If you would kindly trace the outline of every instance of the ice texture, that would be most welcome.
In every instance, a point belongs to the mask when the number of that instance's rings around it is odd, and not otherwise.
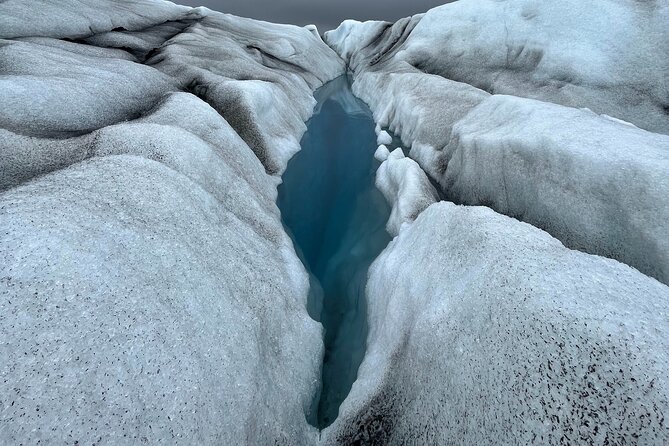
[[[70,443],[270,444],[314,444],[319,433],[306,422],[319,387],[323,328],[307,314],[308,276],[283,228],[275,200],[279,174],[295,151],[314,103],[313,90],[343,72],[343,61],[314,34],[303,28],[263,23],[160,1],[9,2],[0,2],[0,201],[0,444]]]
[[[667,118],[669,9],[665,4],[606,0],[597,6],[566,0],[552,2],[460,0],[394,23],[347,21],[324,38],[347,62],[353,74],[353,92],[368,103],[377,122],[377,135],[386,130],[402,139],[411,159],[381,144],[374,156],[382,162],[376,182],[394,209],[388,227],[396,237],[371,267],[367,290],[369,329],[367,352],[357,378],[336,422],[321,434],[324,444],[664,444],[669,442],[668,334],[669,289],[667,271],[669,228]],[[448,202],[435,203],[425,174],[430,176]]]
[[[311,93],[326,82],[342,74],[344,69],[343,62],[320,38],[304,28],[289,25],[271,24],[225,14],[209,13],[208,15],[173,38],[150,57],[146,63],[178,80],[180,86],[209,103],[231,124],[259,158],[270,174],[281,174],[291,156],[299,150],[300,137],[306,130],[305,121],[310,117],[316,102]]]
[[[57,46],[50,38],[27,41],[5,41],[0,48],[0,58],[3,62],[0,80],[0,102],[5,106],[0,116],[0,127],[15,133],[31,136],[54,138],[81,135],[111,124],[139,117],[144,112],[154,107],[164,94],[177,90],[177,83],[172,79],[151,67],[118,57],[117,52],[111,52],[73,43],[59,41]]]
[[[391,65],[394,72],[418,71],[469,84],[493,94],[510,94],[579,107],[584,107],[628,121],[651,131],[669,133],[667,110],[669,103],[669,6],[662,2],[643,2],[607,0],[598,3],[597,7],[575,0],[562,0],[542,4],[531,0],[496,1],[492,0],[461,0],[431,9],[427,13],[400,20],[395,23],[346,21],[338,29],[325,34],[326,41],[346,59],[355,72],[385,72]]]
[[[392,209],[387,225],[388,232],[393,236],[397,236],[403,224],[413,222],[418,215],[430,205],[440,200],[438,195],[429,181],[427,176],[415,161],[404,156],[401,147],[388,154],[388,149],[381,145],[374,156],[382,162],[376,173],[376,185],[391,205]]]
[[[496,95],[486,100],[455,124],[450,142],[444,149],[441,164],[448,166],[441,180],[443,188],[452,199],[465,204],[485,204],[502,213],[513,216],[546,230],[569,247],[620,260],[665,283],[669,283],[669,136],[652,133],[582,110],[516,97]]]
[[[597,8],[567,0],[542,5],[522,0],[503,2],[461,0],[394,23],[346,21],[324,39],[346,59],[354,74],[353,92],[369,103],[379,127],[393,131],[410,150],[410,155],[439,186],[444,197],[457,203],[492,206],[496,211],[521,219],[549,232],[569,247],[619,260],[669,284],[669,221],[667,136],[649,131],[669,133],[667,57],[655,57],[669,50],[669,9],[664,5],[650,5],[633,2],[605,2]]]
[[[483,207],[465,207],[443,202],[431,206],[403,229],[371,267],[368,288],[369,335],[366,355],[348,399],[343,403],[338,420],[321,435],[325,444],[665,444],[669,439],[667,428],[669,347],[669,287],[616,261],[567,249],[547,233]]]
[[[83,5],[96,5],[102,12],[89,18],[87,10],[72,3],[61,3],[49,19],[47,28],[36,28],[21,35],[36,36],[17,40],[3,40],[0,47],[4,76],[0,81],[0,100],[7,105],[0,117],[0,126],[15,133],[48,138],[60,138],[88,133],[110,124],[136,119],[157,105],[162,95],[171,91],[188,91],[206,101],[226,119],[260,159],[269,174],[281,174],[290,156],[299,150],[299,141],[315,103],[311,93],[324,83],[342,74],[344,67],[342,60],[317,36],[305,28],[261,22],[219,13],[203,8],[189,9],[161,1],[153,2],[155,10],[144,2],[129,0],[118,2],[90,0]],[[47,12],[53,7],[36,0],[15,5],[11,13],[0,15],[0,40],[15,37],[14,25],[34,8]],[[80,21],[101,21],[84,35],[66,31]],[[132,26],[125,23],[137,11],[143,11],[141,21]],[[119,18],[125,27],[111,19],[103,20],[104,14]],[[174,12],[168,18],[161,15],[163,9]],[[64,36],[75,42],[53,39]]]
[[[392,138],[388,132],[386,131],[380,131],[377,137],[377,144],[382,145],[387,145],[392,143]]]
[[[348,21],[326,35],[327,47],[315,28],[272,24],[156,0],[0,0],[0,443],[339,444],[560,444],[669,444],[668,325],[669,288],[648,274],[668,283],[667,146],[669,98],[669,7],[664,3],[603,0],[595,6],[574,0],[552,2],[461,0],[394,23]],[[334,215],[319,212],[315,226],[327,228],[328,263],[306,270],[297,255],[318,259],[320,253],[294,246],[281,224],[276,187],[313,114],[334,110],[366,136],[363,159],[352,144],[338,153],[320,152],[357,180],[340,184],[307,163],[291,184],[299,236],[318,236],[308,217],[312,208],[347,210]],[[312,92],[347,69],[352,70],[354,93],[369,104],[377,124],[374,133],[366,106],[335,82],[320,91],[331,99],[317,104]],[[323,401],[321,425],[331,422],[345,393],[338,420],[320,434],[313,426],[322,378],[334,389]],[[317,296],[338,287],[349,288],[345,306],[327,307]],[[340,328],[324,335],[335,367],[322,367],[324,330],[314,318]],[[374,255],[387,241],[381,209],[391,213],[386,226],[395,238],[365,274]],[[311,193],[320,189],[346,198],[336,204]],[[353,204],[349,188],[363,184],[365,192]],[[468,207],[438,201],[437,192],[451,201],[494,208]],[[328,183],[323,189],[302,184],[306,178]],[[381,166],[372,177],[372,151]],[[410,151],[409,158],[398,145],[397,136]]]
[[[2,38],[11,38],[45,36],[57,38],[82,38],[114,30],[139,31],[165,22],[200,16],[204,9],[195,9],[160,0],[60,0],[56,2],[49,0],[5,0],[0,5],[0,34]]]

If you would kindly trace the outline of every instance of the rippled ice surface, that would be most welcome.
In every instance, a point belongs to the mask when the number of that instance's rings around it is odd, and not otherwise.
[[[352,94],[346,77],[341,77],[322,87],[316,94],[318,104],[301,143],[302,148],[289,163],[279,190],[278,204],[285,224],[311,277],[309,312],[314,319],[321,321],[325,329],[325,355],[323,361],[321,396],[317,398],[310,422],[319,427],[327,427],[337,416],[339,407],[351,388],[364,355],[367,333],[365,290],[368,267],[391,240],[385,229],[390,210],[382,195],[373,184],[378,163],[373,156],[376,146],[375,126],[370,109]]]

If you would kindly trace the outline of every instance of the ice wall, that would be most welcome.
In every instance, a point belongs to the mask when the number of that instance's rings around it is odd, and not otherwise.
[[[325,444],[663,444],[669,440],[666,424],[669,402],[666,373],[669,287],[648,275],[666,282],[668,239],[667,165],[666,62],[668,19],[666,5],[621,1],[589,5],[567,1],[544,4],[523,1],[481,2],[462,0],[395,23],[347,21],[324,38],[347,61],[354,77],[353,91],[370,105],[380,130],[390,130],[410,148],[410,160],[381,146],[375,155],[383,162],[376,180],[394,210],[389,226],[398,235],[371,267],[368,288],[369,341],[357,380],[335,423],[321,434]],[[447,202],[435,203],[426,174],[439,186]]]
[[[346,59],[354,74],[353,91],[370,104],[379,125],[395,132],[411,150],[410,155],[440,186],[445,197],[457,203],[491,206],[494,210],[543,228],[571,248],[618,259],[668,284],[669,263],[666,242],[669,238],[669,211],[666,155],[669,118],[666,112],[669,87],[665,54],[668,47],[669,14],[666,6],[626,2],[604,2],[596,8],[567,0],[544,6],[521,0],[506,2],[477,2],[461,0],[391,24],[383,22],[344,22],[339,28],[326,34],[326,41]]]
[[[75,443],[266,444],[302,444],[316,441],[317,431],[306,422],[320,378],[321,327],[307,315],[308,277],[284,231],[275,205],[277,176],[295,151],[315,102],[312,90],[342,73],[343,64],[336,54],[308,29],[262,23],[159,1],[85,1],[71,2],[0,2],[0,245],[0,443]]]

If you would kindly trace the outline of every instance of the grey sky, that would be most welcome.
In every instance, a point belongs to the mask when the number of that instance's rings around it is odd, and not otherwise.
[[[281,23],[291,23],[299,25],[316,24],[321,32],[334,28],[346,18],[353,18],[359,20],[367,20],[372,19],[394,21],[400,18],[426,11],[435,6],[449,2],[449,0],[171,0],[177,3],[192,6],[205,6],[218,11],[269,21]]]

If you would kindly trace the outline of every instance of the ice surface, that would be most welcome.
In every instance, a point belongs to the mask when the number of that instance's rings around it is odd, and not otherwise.
[[[570,247],[620,260],[664,282],[669,284],[669,136],[652,133],[599,116],[591,112],[527,99],[495,95],[486,100],[455,125],[450,144],[446,147],[440,164],[448,166],[441,182],[448,197],[458,202],[489,205],[498,211],[518,218],[546,230]]]
[[[668,443],[666,416],[669,410],[667,339],[669,295],[667,286],[620,262],[569,249],[541,230],[485,208],[457,206],[449,202],[430,205],[429,182],[414,162],[381,145],[375,154],[382,163],[376,182],[394,207],[389,226],[398,235],[371,267],[368,288],[369,335],[367,353],[338,420],[321,435],[325,444],[564,444]],[[546,229],[570,247],[613,257],[665,281],[668,249],[667,137],[647,130],[669,133],[667,60],[669,20],[666,4],[606,1],[597,6],[567,0],[555,2],[461,0],[394,23],[348,21],[324,38],[347,61],[354,75],[353,91],[373,109],[379,135],[384,128],[401,137],[411,156],[441,187],[447,199],[470,204],[483,204]],[[412,180],[427,186],[409,194],[400,186]],[[543,101],[490,95],[504,93]]]
[[[392,138],[388,132],[386,131],[380,131],[377,137],[377,144],[382,145],[387,145],[392,143]]]
[[[636,129],[632,125],[669,133],[666,110],[669,87],[667,57],[655,57],[669,50],[669,9],[664,5],[653,6],[629,2],[603,2],[601,9],[567,0],[543,6],[523,0],[504,2],[462,0],[392,24],[383,22],[347,22],[325,36],[326,41],[346,59],[354,74],[353,92],[369,103],[379,127],[394,131],[410,149],[410,155],[432,179],[440,182],[444,197],[459,203],[490,205],[499,212],[522,219],[550,232],[567,246],[615,258],[669,284],[667,272],[669,229],[667,189],[666,137]],[[490,92],[537,98],[543,101],[518,100],[512,103],[532,105],[511,107],[512,98],[490,98]],[[592,109],[607,116],[599,117],[588,111],[556,105],[550,102]],[[481,146],[486,132],[491,133]]]
[[[110,31],[95,34],[89,37],[81,39],[81,42],[100,47],[111,48],[119,48],[132,54],[138,61],[144,61],[157,48],[198,21],[204,11],[200,11],[202,14],[190,14],[178,20],[169,21],[136,31],[130,31],[123,29],[117,29]]]
[[[301,444],[316,442],[317,431],[306,422],[321,379],[322,329],[307,313],[308,276],[283,228],[275,201],[277,177],[297,144],[315,101],[311,94],[322,83],[341,74],[344,63],[315,34],[304,28],[259,23],[200,9],[194,10],[159,1],[0,2],[0,38],[29,37],[0,41],[0,273],[0,444],[70,441],[82,444],[104,443]]]
[[[315,102],[311,94],[313,90],[343,73],[344,63],[322,40],[307,29],[288,25],[272,24],[213,12],[172,39],[149,58],[147,63],[177,79],[181,87],[187,89],[209,103],[227,120],[254,151],[270,174],[282,174],[290,157],[299,150],[299,139],[306,129],[304,122],[311,116]]]
[[[117,2],[87,0],[81,4],[65,2],[55,7],[39,1],[1,4],[0,9],[13,5],[12,12],[0,17],[0,38],[23,36],[43,36],[19,41],[6,41],[0,48],[4,74],[12,76],[1,80],[0,99],[8,107],[0,116],[0,126],[13,132],[33,136],[59,138],[90,132],[106,125],[137,118],[156,105],[162,94],[170,91],[185,90],[197,95],[214,107],[235,129],[260,158],[268,173],[280,174],[291,156],[299,149],[299,138],[305,130],[304,122],[311,114],[315,102],[311,94],[319,86],[343,73],[344,63],[319,37],[305,28],[261,22],[214,12],[203,8],[190,9],[159,1],[149,6],[144,2],[132,0]],[[36,20],[32,31],[14,32],[20,17],[31,15],[34,8],[49,16],[48,21]],[[67,37],[85,45],[56,40],[49,37]],[[85,32],[71,30],[81,25],[86,22]]]
[[[432,9],[425,14],[401,20],[392,25],[384,22],[344,22],[337,30],[326,33],[325,38],[349,63],[358,76],[368,72],[423,72],[470,84],[491,93],[523,96],[571,106],[584,107],[625,120],[652,131],[669,133],[669,122],[666,109],[669,103],[669,7],[666,3],[606,0],[595,6],[575,0],[561,0],[549,3],[538,3],[531,0],[498,1],[492,0],[461,0]]]
[[[245,210],[256,201],[272,206],[226,171],[225,161],[195,145],[191,166],[181,167],[185,174],[143,157],[129,155],[97,157],[0,194],[0,225],[3,234],[0,264],[0,291],[1,299],[0,348],[3,404],[1,437],[6,443],[74,438],[82,442],[137,442],[144,438],[168,441],[234,442],[239,437],[262,443],[283,437],[299,443],[311,434],[304,421],[317,380],[320,329],[306,314],[307,279],[279,225],[277,211]],[[207,191],[207,181],[230,186],[234,195],[219,197]],[[153,139],[145,144],[161,150],[163,141]],[[245,168],[263,172],[257,160]],[[193,141],[170,138],[173,145]]]
[[[390,153],[389,149],[384,145],[380,145],[377,149],[374,154],[375,159],[379,161],[379,162],[383,162],[384,161],[389,157]]]
[[[312,274],[311,310],[314,317],[322,322],[325,330],[325,349],[322,374],[322,390],[318,407],[318,416],[312,422],[320,427],[330,425],[337,416],[339,407],[356,379],[358,367],[364,356],[367,332],[365,287],[368,267],[386,246],[390,239],[384,228],[390,211],[382,195],[374,186],[374,171],[379,167],[373,156],[376,146],[376,139],[371,111],[352,95],[346,78],[342,77],[324,86],[316,93],[319,103],[316,114],[308,121],[308,130],[302,140],[302,149],[289,163],[279,190],[278,203],[285,223],[291,234],[307,268]]]
[[[317,108],[313,90],[343,73],[346,65],[321,39],[315,27],[276,25],[160,1],[134,0],[0,1],[0,444],[75,441],[86,443],[270,444],[433,443],[668,443],[668,287],[619,262],[567,249],[540,229],[482,208],[441,203],[425,172],[439,181],[449,200],[486,205],[549,230],[568,246],[615,257],[667,282],[667,137],[646,131],[668,132],[669,8],[664,3],[603,0],[597,7],[574,0],[553,2],[462,0],[395,23],[348,21],[325,38],[354,71],[353,91],[374,110],[375,133],[368,108],[335,81],[319,91]],[[281,205],[297,246],[284,231],[275,202],[279,177],[296,151],[311,113],[317,113],[282,187]],[[307,423],[330,424],[350,388],[339,419],[321,435]],[[390,239],[383,229],[386,222],[395,239],[367,271],[367,267]],[[394,135],[412,149],[407,159]]]
[[[4,109],[0,114],[0,127],[23,135],[49,137],[63,137],[82,134],[121,121],[137,118],[142,112],[155,106],[164,94],[177,89],[176,82],[157,70],[128,60],[122,60],[102,51],[85,53],[79,49],[83,45],[69,44],[57,48],[43,39],[36,41],[8,41],[0,47],[0,58],[3,62],[0,80],[0,100]]]
[[[9,38],[40,36],[45,36],[57,38],[81,38],[118,29],[133,31],[144,29],[168,21],[200,16],[203,11],[174,4],[168,1],[154,0],[60,0],[56,2],[49,0],[6,0],[0,3],[0,38]]]
[[[669,439],[665,421],[668,410],[669,287],[615,261],[567,249],[545,232],[482,207],[463,207],[444,202],[430,206],[414,223],[407,226],[372,265],[368,285],[369,338],[367,352],[350,395],[341,408],[340,418],[321,435],[325,444],[450,444],[455,438],[458,444],[605,444],[665,444]]]

